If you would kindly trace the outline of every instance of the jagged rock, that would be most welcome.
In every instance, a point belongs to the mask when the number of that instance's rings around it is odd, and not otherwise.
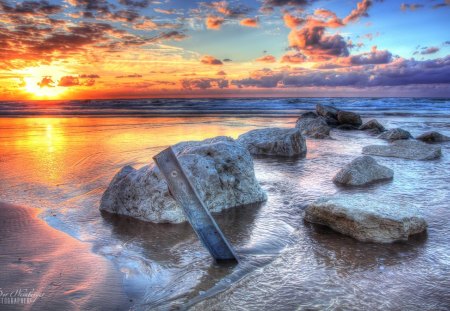
[[[295,128],[268,128],[264,129],[256,129],[243,134],[238,137],[237,141],[247,148],[250,153],[254,155],[263,155],[284,156],[288,157],[297,156],[305,156],[307,151],[306,146],[306,142],[299,129]]]
[[[444,135],[438,132],[434,131],[428,131],[430,132],[426,132],[416,137],[417,140],[421,140],[422,141],[431,143],[436,142],[445,142],[450,141],[450,137]]]
[[[323,139],[330,138],[330,132],[331,128],[328,126],[325,118],[321,116],[314,118],[309,116],[305,117],[301,116],[296,122],[296,126],[301,132],[301,134],[312,138]]]
[[[376,160],[369,156],[362,156],[355,159],[345,166],[334,176],[333,180],[335,183],[352,186],[360,186],[369,184],[374,182],[387,180],[392,179],[394,173],[391,169],[381,165],[376,162]]]
[[[386,131],[385,127],[381,124],[375,119],[373,119],[365,123],[359,127],[359,130],[369,131],[374,134],[378,134]]]
[[[332,197],[320,199],[306,207],[304,217],[306,221],[327,226],[338,232],[352,237],[360,241],[366,242],[389,243],[401,240],[407,240],[410,235],[417,234],[426,230],[427,224],[425,220],[420,216],[417,209],[409,205],[402,205],[396,204],[392,201],[386,202],[381,201],[376,197],[365,194],[355,194],[351,195],[339,195]]]
[[[255,177],[251,155],[243,146],[231,138],[227,137],[217,137],[200,141],[182,142],[173,146],[174,151],[189,178],[209,210],[213,212],[218,212],[227,208],[266,200],[266,195],[259,185]],[[101,198],[100,209],[108,212],[131,216],[146,221],[161,223],[167,222],[172,223],[178,223],[187,221],[181,208],[169,193],[166,182],[156,165],[152,163],[137,170],[129,166],[122,168],[113,179]]]
[[[347,124],[352,125],[358,127],[362,124],[362,120],[359,114],[347,111],[338,111],[337,115],[337,119],[340,124]]]
[[[407,140],[397,140],[388,145],[372,145],[364,147],[362,151],[363,154],[373,155],[378,156],[393,157],[409,159],[418,160],[429,160],[436,159],[441,157],[441,148],[438,146],[429,145],[419,141]]]
[[[396,128],[389,130],[382,133],[377,137],[379,138],[392,141],[395,140],[405,140],[413,137],[412,136],[408,131],[407,131],[400,128]]]

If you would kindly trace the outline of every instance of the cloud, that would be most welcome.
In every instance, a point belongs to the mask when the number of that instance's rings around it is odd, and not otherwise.
[[[39,15],[56,14],[62,12],[63,7],[59,5],[51,4],[47,1],[24,1],[20,3],[17,3],[13,6],[7,3],[7,1],[0,1],[0,9],[6,13],[21,15],[35,15],[33,16]]]
[[[149,6],[152,1],[148,0],[134,1],[136,0],[119,0],[119,2],[120,4],[132,7],[139,8],[145,8]]]
[[[142,75],[138,74],[134,73],[136,74],[122,75],[116,76],[116,78],[142,78]]]
[[[276,62],[276,58],[272,55],[266,55],[256,59],[257,62],[271,63],[275,63]]]
[[[443,8],[449,6],[450,6],[450,0],[445,0],[445,2],[436,4],[434,5],[433,6],[434,9],[438,9]]]
[[[52,87],[56,86],[53,84],[56,83],[52,80],[51,76],[44,76],[41,81],[36,84],[42,88],[45,87]]]
[[[206,55],[202,57],[201,62],[201,63],[209,65],[222,65],[223,63],[222,61],[212,56]]]
[[[371,7],[372,3],[372,1],[368,0],[364,0],[358,3],[357,4],[357,8],[351,11],[351,13],[343,19],[343,23],[345,24],[356,21],[362,16],[368,16],[367,12],[370,7]]]
[[[217,71],[216,75],[223,76],[227,75],[228,74],[224,71],[222,70],[218,72]]]
[[[200,78],[196,79],[185,79],[181,80],[181,85],[183,89],[191,90],[196,89],[206,89],[217,88],[221,89],[230,87],[229,86],[229,84],[228,80],[219,78]]]
[[[246,18],[240,21],[240,25],[248,27],[259,27],[259,22],[258,18]]]
[[[101,77],[97,74],[83,74],[79,75],[79,78],[85,78],[94,79],[99,78]]]
[[[231,5],[226,1],[217,1],[215,2],[209,3],[207,2],[203,2],[202,5],[213,10],[217,13],[221,14],[229,18],[240,18],[244,16],[250,12],[251,10],[250,8],[244,5],[240,4],[235,4]]]
[[[402,3],[400,7],[402,11],[410,10],[413,11],[420,8],[422,8],[425,6],[422,4],[410,4]]]
[[[315,69],[307,69],[295,70],[297,69],[275,71],[268,69],[259,70],[251,73],[249,78],[231,81],[231,84],[240,87],[274,88],[279,87],[285,88],[290,87],[337,87],[341,86],[356,87],[397,86],[434,84],[446,84],[450,83],[450,56],[433,60],[422,61],[410,60],[399,58],[388,64],[372,65],[368,65],[357,67],[319,70]]]
[[[349,54],[347,43],[342,36],[338,34],[330,35],[326,34],[326,28],[336,28],[341,27],[349,23],[357,20],[362,16],[367,16],[367,11],[373,3],[369,0],[363,0],[357,3],[357,7],[353,10],[343,19],[338,18],[334,12],[324,9],[316,9],[313,16],[309,16],[305,19],[295,17],[289,14],[284,14],[283,18],[286,25],[291,31],[288,37],[289,43],[291,48],[295,48],[312,61],[326,61],[338,57],[347,57]]]
[[[349,55],[346,43],[342,36],[338,35],[325,35],[325,27],[317,26],[312,28],[306,27],[299,30],[291,31],[288,38],[291,47],[295,48],[302,52],[306,56],[315,61],[319,61],[328,60],[335,57],[345,57]]]
[[[281,62],[284,63],[291,63],[295,64],[302,63],[306,61],[306,57],[302,54],[298,52],[296,53],[289,53],[282,56]]]
[[[76,86],[80,85],[80,83],[78,77],[70,76],[62,76],[58,83],[58,86],[67,87]]]
[[[440,49],[437,47],[429,47],[420,52],[420,54],[424,55],[433,54],[439,51]]]
[[[205,21],[206,26],[208,29],[219,30],[224,22],[225,22],[224,18],[216,16],[208,16]]]
[[[232,62],[232,60],[228,58],[226,58],[222,60],[224,61],[222,62]]]
[[[263,8],[266,8],[273,9],[273,7],[291,6],[300,7],[304,7],[309,5],[316,1],[317,0],[264,0],[263,4]]]
[[[392,54],[389,51],[385,50],[377,50],[377,46],[373,46],[371,52],[350,56],[350,64],[352,65],[356,65],[379,64],[385,64],[391,62],[392,58]]]
[[[85,80],[80,80],[79,77],[71,76],[62,76],[58,82],[58,86],[64,87],[81,86],[92,86],[96,83],[94,78],[89,78]],[[91,75],[94,76],[96,75]]]
[[[295,28],[305,23],[305,19],[297,17],[294,16],[288,13],[287,13],[283,15],[283,19],[285,24],[288,28]]]

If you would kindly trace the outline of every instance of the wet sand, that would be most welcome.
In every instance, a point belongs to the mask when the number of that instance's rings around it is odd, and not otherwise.
[[[43,221],[36,216],[40,210],[0,203],[0,310],[128,310],[132,304],[123,292],[122,285],[122,276],[108,260],[92,253],[88,244],[82,243],[67,235],[50,227]]]

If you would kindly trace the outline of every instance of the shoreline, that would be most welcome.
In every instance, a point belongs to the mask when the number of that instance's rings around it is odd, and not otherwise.
[[[100,306],[109,310],[127,310],[133,305],[125,294],[122,284],[122,275],[107,259],[93,253],[89,246],[52,227],[38,217],[39,209],[12,205],[0,201],[0,267],[2,271],[0,278],[0,287],[3,298],[0,302],[0,309],[15,310],[80,310],[94,309]]]

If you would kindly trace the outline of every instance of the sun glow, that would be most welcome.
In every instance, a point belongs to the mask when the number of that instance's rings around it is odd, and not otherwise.
[[[20,73],[24,76],[22,85],[23,89],[30,97],[30,99],[57,99],[62,98],[65,93],[67,93],[68,89],[67,87],[58,86],[58,80],[61,76],[65,75],[65,69],[58,66],[49,66],[45,65],[47,66],[31,67],[25,69]]]

